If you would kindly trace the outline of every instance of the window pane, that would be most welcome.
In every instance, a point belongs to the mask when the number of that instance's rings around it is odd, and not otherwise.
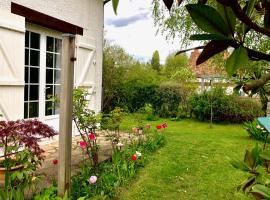
[[[53,110],[54,110],[52,101],[47,101],[45,107],[46,112],[46,116],[51,115],[53,114]]]
[[[25,65],[29,65],[29,50],[27,49],[25,49]]]
[[[54,70],[54,83],[56,84],[60,84],[61,80],[61,76],[60,78],[61,74],[61,71],[59,70]]]
[[[46,83],[51,83],[52,85],[53,81],[53,69],[46,69]]]
[[[53,93],[53,86],[50,86],[46,85],[46,100],[50,99],[52,97]]]
[[[38,106],[38,102],[30,102],[29,105],[29,118],[38,117],[38,108],[39,110]]]
[[[60,99],[60,92],[61,86],[59,85],[53,86],[55,87],[54,91],[55,89],[54,94],[55,96]]]
[[[25,38],[25,47],[29,47],[29,31],[26,31]]]
[[[46,67],[51,68],[53,68],[53,54],[51,53],[47,53],[46,56]]]
[[[30,68],[30,83],[39,83],[39,68]]]
[[[26,85],[25,84],[24,91],[24,101],[28,101],[28,87],[30,86]]]
[[[62,44],[62,40],[58,39],[55,39],[55,52],[60,53],[61,53]]]
[[[47,49],[45,50],[52,52],[54,51],[54,39],[51,37],[47,37]]]
[[[30,100],[38,100],[39,98],[39,86],[37,85],[30,85],[30,93],[29,97],[30,95]]]
[[[28,103],[24,103],[24,118],[28,118]]]
[[[36,33],[32,33],[31,31],[30,38],[31,48],[38,49],[40,49],[40,35]]]
[[[25,83],[29,83],[29,68],[27,67],[25,67]]]
[[[60,70],[61,66],[61,55],[56,55],[55,53],[54,58],[54,66],[55,68],[59,68]]]
[[[40,63],[40,59],[39,55],[40,57],[40,52],[39,51],[31,50],[30,53],[30,65],[33,66],[37,66],[41,65],[38,63]]]

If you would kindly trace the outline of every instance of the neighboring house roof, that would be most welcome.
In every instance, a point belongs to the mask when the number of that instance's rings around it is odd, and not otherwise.
[[[220,77],[221,75],[219,74],[221,74],[211,62],[207,61],[199,65],[196,65],[196,61],[199,56],[201,52],[197,49],[195,49],[191,54],[189,60],[189,67],[194,73],[197,78],[215,77]]]

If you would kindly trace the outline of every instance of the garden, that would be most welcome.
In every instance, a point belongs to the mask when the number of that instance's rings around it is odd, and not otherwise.
[[[35,119],[11,121],[0,121],[0,200],[52,200],[125,199],[129,200],[158,199],[270,199],[270,144],[268,125],[259,120],[267,115],[269,90],[268,80],[270,80],[269,69],[270,3],[266,0],[253,0],[245,1],[225,0],[209,1],[153,0],[153,16],[160,29],[167,30],[169,35],[173,37],[180,34],[184,42],[183,46],[188,45],[188,39],[199,41],[204,45],[172,53],[167,57],[165,63],[161,65],[158,51],[153,52],[152,59],[148,62],[142,62],[125,52],[123,48],[105,41],[103,56],[103,87],[102,112],[96,113],[89,108],[91,94],[83,87],[73,88],[72,120],[79,139],[75,145],[80,154],[80,162],[72,172],[71,180],[64,195],[59,195],[57,177],[39,174],[39,170],[46,159],[45,152],[41,145],[41,140],[55,138],[59,133],[49,126]],[[196,61],[196,65],[211,65],[224,81],[214,81],[214,77],[208,76],[210,80],[204,89],[200,84],[196,73],[191,70],[187,52],[196,49],[203,49]],[[105,137],[109,148],[109,157],[101,160],[102,153],[105,147],[100,142],[101,137]],[[56,158],[50,163],[56,171],[61,162]],[[113,8],[116,14],[119,0],[112,0]],[[57,105],[61,99],[56,96],[49,99]],[[232,94],[227,91],[228,85],[234,87]],[[170,17],[164,12],[170,9]],[[179,27],[175,21],[180,22]]]

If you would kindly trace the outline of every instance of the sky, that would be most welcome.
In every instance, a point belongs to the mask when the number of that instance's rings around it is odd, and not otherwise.
[[[168,54],[179,50],[179,42],[166,41],[164,36],[160,34],[156,35],[157,29],[154,25],[153,21],[152,16],[151,0],[120,0],[117,15],[115,15],[112,6],[111,2],[106,4],[105,9],[105,38],[115,44],[117,44],[124,48],[129,54],[142,61],[146,61],[146,62],[150,60],[154,51],[157,50],[159,51],[161,63],[165,63],[164,62]]]

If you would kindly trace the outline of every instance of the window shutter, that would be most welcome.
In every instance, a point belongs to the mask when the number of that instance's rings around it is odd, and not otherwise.
[[[10,13],[5,11],[1,11],[0,14],[0,72],[0,112],[5,119],[12,120],[23,118],[23,114],[24,82],[24,52],[25,30],[25,20],[24,18]]]
[[[95,98],[93,96],[95,93],[95,72],[96,72],[95,68],[95,64],[96,48],[95,41],[92,39],[90,39],[86,42],[82,40],[80,36],[77,36],[76,50],[77,60],[75,68],[75,86],[78,87],[83,87],[88,90],[88,91],[91,95],[90,104],[90,109],[94,109],[95,102],[94,101]]]

